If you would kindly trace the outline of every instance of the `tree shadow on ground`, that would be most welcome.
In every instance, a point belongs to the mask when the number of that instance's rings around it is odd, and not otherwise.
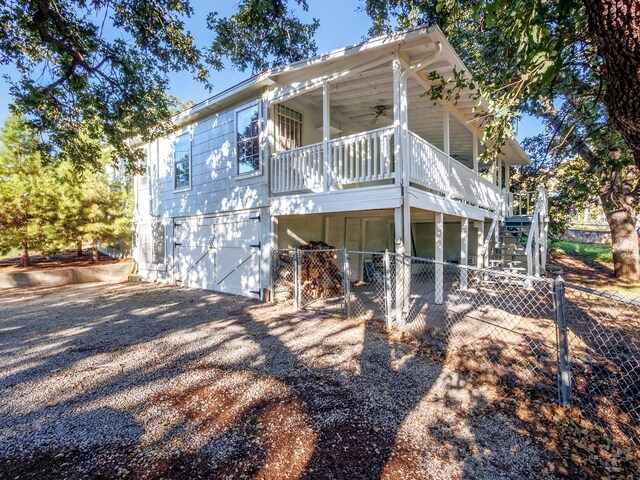
[[[2,360],[0,419],[0,471],[5,475],[37,475],[41,478],[119,476],[125,478],[246,477],[255,478],[415,478],[444,475],[478,477],[483,470],[506,473],[515,466],[511,454],[491,441],[498,434],[524,443],[523,434],[505,417],[482,421],[486,393],[421,353],[418,347],[389,337],[379,324],[334,318],[301,319],[238,297],[182,288],[128,285],[105,287],[96,285],[5,294],[0,301],[0,352]],[[72,426],[81,423],[86,433],[97,423],[104,425],[99,444],[85,444]],[[439,433],[438,424],[451,424],[451,442]],[[117,410],[127,422],[111,416]],[[521,476],[539,477],[524,469]]]

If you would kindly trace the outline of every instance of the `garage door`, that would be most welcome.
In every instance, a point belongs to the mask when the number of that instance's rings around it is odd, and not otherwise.
[[[174,268],[176,283],[181,285],[254,297],[259,296],[260,278],[260,218],[258,214],[251,215],[234,215],[195,219],[177,219],[174,224]]]

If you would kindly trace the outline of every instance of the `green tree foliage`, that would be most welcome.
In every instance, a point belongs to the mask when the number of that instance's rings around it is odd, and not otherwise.
[[[588,167],[586,163],[580,156],[566,157],[564,153],[556,150],[550,151],[549,146],[554,140],[552,131],[547,130],[543,133],[524,140],[523,145],[531,159],[531,165],[515,169],[511,176],[511,188],[513,192],[524,191],[534,191],[540,187],[545,187],[549,195],[549,233],[552,240],[558,240],[561,234],[566,231],[573,219],[588,206],[592,203],[598,191],[598,178]]]
[[[23,249],[23,266],[29,266],[29,251],[34,249],[44,253],[52,253],[62,248],[87,243],[92,245],[96,261],[98,243],[108,243],[130,238],[132,213],[132,192],[123,180],[112,180],[106,172],[106,155],[97,161],[102,168],[92,171],[78,171],[71,162],[64,162],[53,165],[42,165],[40,158],[37,138],[22,119],[15,115],[11,115],[2,128],[0,159],[0,254],[18,247]]]
[[[209,28],[216,33],[216,37],[208,52],[208,61],[217,68],[222,68],[221,58],[227,57],[241,70],[251,70],[256,73],[265,68],[305,59],[316,53],[316,45],[313,37],[319,25],[318,19],[308,24],[303,23],[292,14],[285,0],[244,0],[238,3],[238,13],[228,18],[219,18],[216,12],[210,14],[207,19]],[[308,5],[306,0],[295,0],[307,12]]]
[[[222,68],[222,57],[227,55],[238,68],[257,70],[266,65],[301,59],[316,50],[312,38],[318,22],[307,25],[292,17],[287,7],[288,2],[279,0],[244,0],[238,4],[238,14],[226,19],[209,15],[209,25],[217,36],[205,53],[196,44],[191,34],[185,30],[184,19],[194,14],[189,0],[94,0],[90,2],[79,0],[8,0],[0,5],[0,65],[12,65],[18,69],[19,75],[10,86],[16,110],[26,114],[30,126],[41,135],[41,155],[45,163],[55,158],[83,167],[101,168],[96,159],[101,158],[100,141],[110,145],[109,155],[112,162],[126,160],[129,171],[135,171],[143,161],[139,151],[130,147],[125,140],[137,136],[146,141],[165,134],[174,127],[170,121],[176,102],[167,92],[169,72],[189,71],[200,81],[207,83],[210,68]],[[306,1],[295,1],[306,9]],[[77,132],[84,132],[86,136],[78,137]]]
[[[457,72],[451,80],[432,73],[433,88],[428,92],[432,98],[447,98],[454,101],[464,88],[477,85],[484,97],[489,98],[489,109],[482,114],[487,138],[496,142],[496,148],[514,133],[513,126],[523,111],[544,118],[551,132],[546,148],[562,158],[574,159],[578,155],[583,161],[572,160],[572,166],[584,165],[579,178],[594,177],[598,182],[584,182],[585,194],[599,196],[612,232],[615,273],[619,278],[636,281],[640,278],[640,262],[635,224],[635,218],[640,200],[640,99],[628,93],[640,91],[640,13],[631,7],[631,0],[564,0],[556,2],[486,0],[478,2],[463,0],[440,0],[431,2],[366,0],[366,10],[374,22],[373,31],[378,33],[419,23],[437,22],[447,35],[475,76],[471,79],[466,72]],[[600,28],[603,22],[608,25],[608,30]],[[573,193],[564,197],[570,202]],[[489,149],[487,154],[497,153]]]
[[[98,261],[98,244],[106,245],[129,244],[131,234],[133,210],[133,192],[127,179],[116,179],[108,173],[106,159],[102,159],[103,168],[99,170],[78,172],[73,165],[67,162],[57,165],[55,172],[55,177],[60,186],[60,210],[56,220],[55,229],[58,241],[65,246],[75,246],[80,254],[83,244],[90,243],[94,261]]]
[[[4,254],[13,249],[18,248],[22,250],[23,266],[27,267],[30,263],[29,256],[30,249],[37,249],[41,251],[48,251],[56,249],[52,227],[55,222],[58,206],[57,186],[48,171],[42,167],[38,150],[37,139],[32,131],[28,128],[23,119],[15,115],[10,115],[0,131],[0,141],[2,145],[0,152],[0,253]]]

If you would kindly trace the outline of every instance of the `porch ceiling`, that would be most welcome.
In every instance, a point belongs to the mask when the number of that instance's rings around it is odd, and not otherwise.
[[[393,121],[393,78],[391,61],[389,61],[330,82],[330,103],[332,124],[336,124],[344,133],[355,133],[392,125]],[[407,80],[409,111],[409,129],[440,149],[444,149],[443,130],[443,119],[444,111],[443,102],[433,101],[424,96],[426,77],[430,71],[436,71],[447,79],[453,75],[454,61],[444,54],[423,70],[421,83],[411,76]],[[474,109],[478,102],[464,92],[455,105],[449,105],[459,114],[450,117],[450,151],[453,157],[470,166],[472,162],[472,130],[480,131]],[[400,49],[398,54],[406,63],[414,63],[422,60],[434,51],[433,41],[425,42],[423,38],[421,43],[408,43]],[[515,142],[509,142],[503,149],[505,160],[511,164],[524,164],[528,163],[523,151]],[[314,108],[321,108],[323,93],[321,87],[299,96],[297,100]],[[377,116],[377,106],[386,106],[386,112]]]
[[[391,62],[349,76],[330,84],[330,102],[332,125],[337,125],[344,133],[355,133],[393,125],[393,79]],[[410,76],[407,82],[409,113],[409,129],[440,149],[444,149],[444,133],[443,129],[444,107],[442,102],[431,100],[424,96],[425,87]],[[471,123],[478,122],[468,101],[461,101],[455,106],[459,113],[458,117],[450,115],[450,151],[452,156],[470,167],[472,166],[473,139]],[[298,101],[314,108],[321,108],[323,97],[322,89],[317,89],[298,97]],[[506,160],[512,164],[522,164],[524,161],[517,147],[508,143],[503,149]],[[428,44],[402,51],[411,53],[406,58],[418,61],[430,50]],[[429,67],[444,75],[452,73],[452,66],[444,61],[437,61]],[[385,106],[385,113],[378,115],[378,106]]]

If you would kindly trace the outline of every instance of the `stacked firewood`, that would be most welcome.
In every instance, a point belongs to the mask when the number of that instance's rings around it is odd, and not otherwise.
[[[322,242],[311,242],[299,247],[300,263],[300,280],[303,300],[332,298],[343,294],[342,269],[335,264],[337,257],[334,247]],[[295,264],[293,251],[281,252],[278,259],[277,276],[274,287],[274,299],[277,303],[292,300]]]
[[[301,254],[301,281],[303,297],[314,299],[323,299],[335,297],[343,294],[342,275],[342,271],[334,262],[337,258],[335,247],[329,245],[324,242],[319,241],[300,246]]]
[[[288,252],[279,253],[278,263],[275,268],[277,274],[274,280],[274,285],[273,300],[277,303],[287,303],[293,300],[294,293],[293,288],[295,263],[294,265],[293,253]]]

